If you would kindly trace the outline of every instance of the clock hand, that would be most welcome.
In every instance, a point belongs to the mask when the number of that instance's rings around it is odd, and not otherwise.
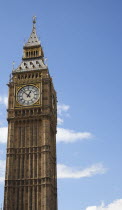
[[[24,90],[23,93],[26,93],[24,94],[28,95]]]
[[[31,90],[28,95],[27,93],[27,97],[30,97]]]

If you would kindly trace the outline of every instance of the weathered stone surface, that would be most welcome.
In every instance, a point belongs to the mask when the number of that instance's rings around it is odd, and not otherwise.
[[[9,94],[8,117],[8,134],[7,149],[6,172],[5,182],[4,205],[4,210],[57,210],[57,185],[56,162],[56,136],[57,114],[57,102],[56,93],[53,86],[52,79],[49,74],[48,69],[36,69],[36,71],[31,69],[25,72],[13,72],[13,76],[12,79],[8,85],[9,87]],[[38,102],[30,106],[21,106],[17,100],[17,93],[18,89],[22,87],[28,85],[34,85],[39,88],[39,92],[40,96]]]

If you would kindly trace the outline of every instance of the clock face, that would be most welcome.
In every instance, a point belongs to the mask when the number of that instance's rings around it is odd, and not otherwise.
[[[32,85],[27,85],[29,86],[25,86],[20,89],[17,94],[17,99],[18,103],[24,106],[28,106],[32,105],[37,102],[37,101],[39,98],[39,89],[36,87]]]

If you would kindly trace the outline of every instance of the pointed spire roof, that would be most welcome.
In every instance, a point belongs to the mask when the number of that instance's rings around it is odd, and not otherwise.
[[[28,42],[24,45],[24,48],[35,47],[40,46],[41,45],[39,40],[37,36],[36,29],[36,16],[33,16],[33,26],[31,34],[29,40],[28,38]]]

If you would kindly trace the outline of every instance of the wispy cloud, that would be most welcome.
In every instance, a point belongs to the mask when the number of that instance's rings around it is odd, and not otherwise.
[[[122,199],[120,199],[113,201],[113,202],[106,206],[105,205],[103,202],[100,206],[90,206],[85,209],[88,210],[122,210]]]
[[[58,115],[62,115],[63,112],[67,112],[69,110],[70,106],[68,105],[63,104],[59,104],[58,103],[57,108]]]
[[[0,143],[6,143],[7,141],[7,136],[8,128],[6,127],[0,127]]]
[[[57,107],[57,115],[58,113],[57,123],[59,126],[63,124],[64,120],[63,118],[68,117],[70,116],[68,112],[70,107],[69,105],[63,104],[58,104]]]
[[[92,138],[92,134],[89,132],[77,132],[73,130],[62,128],[57,128],[57,142],[61,142],[70,143],[80,140],[84,140]]]
[[[0,104],[4,104],[7,108],[8,104],[8,98],[6,97],[1,97],[0,95]]]
[[[72,178],[77,179],[87,177],[91,177],[98,174],[103,174],[108,170],[102,165],[104,164],[99,163],[97,164],[95,164],[91,166],[88,168],[86,168],[82,170],[78,170],[74,168],[66,166],[67,165],[59,164],[57,166],[57,174],[58,178]]]
[[[62,125],[64,121],[62,118],[58,117],[57,120],[58,125]]]
[[[6,161],[4,160],[0,160],[0,183],[4,182],[5,176],[5,169]]]

